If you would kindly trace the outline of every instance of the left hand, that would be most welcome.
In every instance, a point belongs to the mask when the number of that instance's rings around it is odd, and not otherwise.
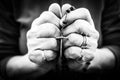
[[[85,69],[88,70],[93,66],[90,65],[94,65],[91,63],[96,63],[94,62],[93,62],[96,56],[95,54],[97,47],[98,43],[97,42],[99,38],[99,34],[97,30],[96,30],[92,19],[90,13],[88,9],[84,8],[79,8],[72,11],[66,14],[65,15],[65,11],[70,7],[66,7],[71,5],[67,4],[64,4],[66,5],[63,5],[62,10],[64,12],[62,12],[64,16],[63,17],[60,22],[61,26],[66,27],[63,30],[63,36],[68,37],[68,39],[65,39],[64,42],[64,46],[65,50],[64,54],[66,58],[72,60],[72,62],[69,62],[68,60],[68,64],[69,68],[76,70],[80,70],[81,71]],[[66,19],[67,23],[65,24],[63,24],[63,20],[64,22]],[[95,67],[98,68],[100,67]],[[89,62],[90,64],[88,64]]]

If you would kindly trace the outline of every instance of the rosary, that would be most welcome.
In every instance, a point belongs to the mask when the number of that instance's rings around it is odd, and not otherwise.
[[[67,15],[67,14],[76,9],[74,8],[76,7],[71,6],[70,8],[66,10],[65,14],[65,18],[63,22],[63,25],[65,26],[61,26],[61,27],[60,31],[61,29],[60,37],[56,37],[56,39],[60,41],[60,52],[58,62],[59,68],[61,71],[62,67],[62,63],[63,51],[63,39],[68,39],[68,38],[63,36],[62,31],[67,24],[67,19],[66,21]]]

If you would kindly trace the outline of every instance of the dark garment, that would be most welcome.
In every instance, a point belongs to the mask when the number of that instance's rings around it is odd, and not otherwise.
[[[56,2],[62,5],[66,3],[69,3],[77,8],[84,7],[89,9],[92,16],[93,20],[95,24],[96,29],[99,31],[100,35],[99,43],[98,48],[105,47],[109,48],[114,54],[116,58],[116,66],[114,70],[113,71],[109,71],[105,74],[104,75],[92,74],[88,75],[86,74],[82,74],[75,72],[64,71],[62,72],[57,72],[52,71],[45,75],[39,78],[42,80],[54,79],[52,80],[61,79],[80,80],[89,80],[87,79],[94,80],[98,79],[117,80],[114,78],[117,78],[117,72],[119,72],[120,58],[120,25],[119,6],[119,0],[0,0],[0,75],[9,80],[7,77],[6,70],[6,64],[10,57],[17,55],[22,55],[20,52],[19,44],[20,30],[21,26],[28,25],[28,26],[31,25],[32,21],[40,15],[43,11],[48,10],[49,5]],[[19,78],[14,79],[17,80],[19,80]],[[25,79],[20,79],[23,80]],[[26,79],[29,80],[31,79]]]

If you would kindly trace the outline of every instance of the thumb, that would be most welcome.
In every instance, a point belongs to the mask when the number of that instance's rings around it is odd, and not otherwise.
[[[62,17],[60,5],[56,3],[54,3],[50,5],[49,10],[50,11],[54,13],[57,17],[61,18]]]
[[[64,4],[62,7],[62,16],[64,16],[66,12],[66,10],[67,10],[72,6],[69,4]]]

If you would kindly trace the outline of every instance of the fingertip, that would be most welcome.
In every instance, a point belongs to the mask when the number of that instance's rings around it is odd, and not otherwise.
[[[71,5],[67,3],[63,5],[62,8],[62,16],[64,16],[66,12],[66,10],[68,10],[71,6]]]
[[[53,51],[49,50],[44,50],[45,54],[44,55],[47,61],[50,61],[55,59],[56,57],[55,53]]]
[[[40,50],[34,50],[36,51],[32,51],[29,55],[29,58],[31,62],[33,62],[37,64],[42,64],[44,60],[43,52]]]
[[[70,47],[65,50],[65,57],[69,59],[74,59],[81,56],[80,52],[81,54],[81,48],[74,46]]]
[[[61,18],[62,17],[60,5],[58,3],[54,3],[50,5],[49,10],[50,11],[54,13],[57,17]]]

